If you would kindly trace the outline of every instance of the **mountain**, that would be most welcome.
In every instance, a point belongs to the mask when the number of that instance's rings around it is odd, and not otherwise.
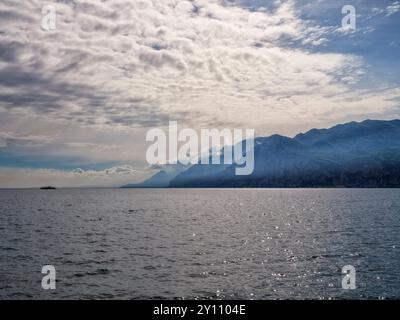
[[[165,188],[169,186],[170,181],[174,179],[176,176],[189,168],[190,167],[179,164],[175,165],[167,165],[163,167],[163,169],[158,172],[150,178],[142,183],[132,184],[128,184],[121,187],[122,188]]]
[[[400,132],[400,120],[385,121],[373,120],[366,120],[360,123],[356,122],[352,122],[335,126],[329,129],[313,129],[304,134],[298,134],[294,139],[308,146],[320,149],[329,149],[332,151],[348,151],[351,149],[368,151],[377,149],[377,150],[389,147],[393,147],[400,148],[400,142],[399,138]]]
[[[362,122],[352,122],[338,125],[328,129],[314,129],[291,138],[278,135],[256,139],[254,148],[255,162],[254,172],[248,176],[235,176],[236,165],[194,165],[172,179],[169,184],[170,187],[400,187],[400,120],[385,121],[373,120],[367,120]]]

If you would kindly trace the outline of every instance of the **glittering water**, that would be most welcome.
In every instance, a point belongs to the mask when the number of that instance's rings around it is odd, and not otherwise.
[[[187,190],[90,189],[86,190],[0,190],[0,299],[21,298],[43,299],[66,298],[93,299],[113,298],[128,299],[176,298],[244,299],[400,298],[400,189],[363,190],[359,189],[215,189]],[[55,265],[57,272],[57,288],[51,292],[41,289],[41,267],[48,264]],[[352,264],[356,269],[356,290],[342,290],[341,267]]]

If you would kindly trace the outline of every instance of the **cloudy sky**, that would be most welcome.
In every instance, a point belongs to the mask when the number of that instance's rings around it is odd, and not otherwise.
[[[271,1],[261,0],[197,0],[189,1],[167,0],[68,0],[50,1],[28,0],[23,1],[1,0],[0,5],[0,188],[15,187],[35,187],[48,184],[60,186],[115,186],[123,183],[140,181],[152,173],[145,160],[146,145],[145,136],[149,129],[168,126],[168,121],[177,121],[181,128],[255,128],[257,137],[276,133],[291,135],[316,127],[324,127],[355,120],[400,118],[400,1],[372,0],[314,0]],[[356,30],[342,29],[343,5],[354,5],[357,15]],[[55,31],[43,28],[47,5],[52,5],[56,12]]]

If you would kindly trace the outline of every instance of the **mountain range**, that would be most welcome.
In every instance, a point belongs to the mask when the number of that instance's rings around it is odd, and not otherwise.
[[[196,164],[189,167],[178,166],[177,170],[161,171],[141,184],[129,185],[123,187],[166,187],[185,188],[210,187],[257,188],[273,187],[277,188],[326,187],[400,187],[400,120],[383,121],[379,120],[366,120],[362,122],[351,122],[337,125],[328,129],[313,129],[305,133],[298,134],[293,138],[277,135],[256,138],[254,148],[254,171],[251,175],[245,176],[235,175],[236,165],[208,165]]]

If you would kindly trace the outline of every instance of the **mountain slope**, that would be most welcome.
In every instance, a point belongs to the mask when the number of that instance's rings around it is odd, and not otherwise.
[[[165,188],[169,186],[170,181],[174,179],[177,175],[183,172],[190,167],[179,164],[176,165],[170,165],[166,166],[161,170],[148,179],[140,183],[134,184],[128,184],[121,187],[122,188]]]
[[[367,120],[361,123],[353,122],[336,126],[329,129],[313,129],[305,133],[292,138],[275,135],[269,137],[256,139],[254,148],[255,160],[255,168],[253,174],[248,176],[235,176],[235,165],[195,165],[170,181],[170,187],[333,187],[337,186],[352,187],[400,187],[400,120],[387,121]]]

